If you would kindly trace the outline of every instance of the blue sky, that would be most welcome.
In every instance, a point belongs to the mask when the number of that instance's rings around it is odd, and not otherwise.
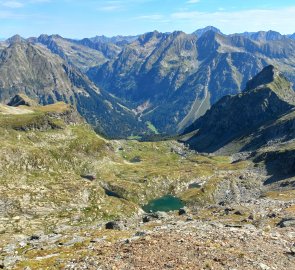
[[[0,37],[9,37],[15,34],[19,34],[25,37],[37,36],[42,33],[51,34],[59,34],[65,37],[77,38],[90,37],[97,35],[133,35],[156,30],[163,32],[170,32],[176,30],[180,30],[190,33],[200,28],[210,25],[218,27],[225,33],[231,33],[272,29],[285,34],[295,32],[295,0],[290,0],[0,0]]]

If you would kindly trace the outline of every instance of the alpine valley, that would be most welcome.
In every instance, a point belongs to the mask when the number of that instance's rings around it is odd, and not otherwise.
[[[123,138],[131,136],[145,136],[159,133],[173,135],[182,131],[200,117],[215,103],[225,95],[240,93],[245,88],[247,81],[269,64],[276,66],[291,82],[295,83],[295,41],[291,35],[284,36],[274,31],[225,35],[213,26],[195,31],[192,35],[183,32],[161,33],[156,31],[137,36],[127,37],[120,36],[111,38],[104,37],[86,38],[82,40],[72,40],[56,35],[25,39],[19,36],[15,36],[1,43],[0,76],[1,101],[5,103],[15,94],[22,92],[44,104],[50,104],[56,101],[62,101],[75,105],[84,118],[102,133],[110,137]]]
[[[0,43],[0,269],[197,269],[227,269],[294,270],[295,260],[295,43],[294,35],[283,35],[273,31],[225,35],[215,27],[210,26],[190,34],[179,31],[171,33],[152,32],[134,36],[96,37],[79,40],[64,38],[58,35],[43,35],[26,39],[16,35]]]

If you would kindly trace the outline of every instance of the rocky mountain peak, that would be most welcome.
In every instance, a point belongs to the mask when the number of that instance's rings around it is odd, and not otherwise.
[[[27,41],[22,37],[19,35],[15,35],[5,41],[8,43],[11,44],[25,42]]]
[[[270,41],[281,40],[285,37],[278,32],[270,30],[271,31],[260,31],[256,33],[255,33],[250,37],[253,39],[259,41]]]
[[[204,34],[209,31],[211,31],[215,33],[222,34],[222,32],[217,28],[213,26],[207,26],[207,27],[199,29],[194,32],[193,33],[193,34],[199,36],[197,37],[201,37]]]
[[[274,80],[275,82],[276,77],[281,75],[279,71],[272,65],[268,65],[270,66],[267,66],[259,73],[255,76],[247,83],[245,91],[246,90],[251,90],[265,85],[273,82]]]
[[[49,37],[47,34],[44,34],[40,35],[37,39],[37,41],[42,42],[40,43],[47,41],[48,41]]]
[[[277,94],[281,99],[288,103],[295,104],[295,93],[292,88],[291,84],[286,78],[277,68],[272,65],[270,65],[265,67],[262,71],[255,76],[246,84],[246,87],[245,91],[250,91],[256,89],[262,89],[267,88],[271,90]]]
[[[163,34],[157,31],[152,31],[154,32],[150,32],[142,35],[138,38],[139,43],[141,44],[145,44],[152,41],[153,40],[160,39]]]

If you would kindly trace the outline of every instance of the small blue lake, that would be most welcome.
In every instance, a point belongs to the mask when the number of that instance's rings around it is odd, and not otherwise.
[[[185,206],[184,202],[178,198],[171,195],[166,195],[164,196],[159,198],[151,201],[147,204],[142,207],[142,209],[146,212],[154,212],[161,211],[166,212],[178,210],[183,207]]]

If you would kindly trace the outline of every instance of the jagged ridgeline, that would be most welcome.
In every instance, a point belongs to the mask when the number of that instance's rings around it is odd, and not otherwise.
[[[180,133],[208,110],[214,104],[226,95],[240,93],[245,89],[247,81],[269,64],[276,66],[291,82],[295,82],[294,66],[295,62],[295,42],[292,36],[284,36],[274,31],[225,35],[219,30],[213,27],[208,27],[189,34],[179,31],[171,33],[161,33],[156,31],[137,36],[107,38],[103,36],[78,40],[67,39],[57,35],[25,39],[15,36],[0,44],[1,57],[0,68],[0,100],[6,102],[15,94],[22,92],[44,104],[52,103],[61,100],[76,106],[81,114],[99,131],[111,137],[148,137],[153,134],[156,138],[161,134],[173,135]]]
[[[118,57],[110,60],[101,66],[92,68],[87,72],[88,76],[100,86],[130,104],[138,113],[143,121],[150,121],[160,133],[175,133],[181,131],[202,115],[215,103],[225,95],[241,93],[245,88],[247,81],[259,72],[267,65],[272,64],[276,66],[294,83],[295,41],[272,31],[248,34],[224,35],[217,29],[211,27],[195,32],[192,36],[180,31],[171,33],[160,33],[156,31],[139,36],[137,40],[124,47]]]

